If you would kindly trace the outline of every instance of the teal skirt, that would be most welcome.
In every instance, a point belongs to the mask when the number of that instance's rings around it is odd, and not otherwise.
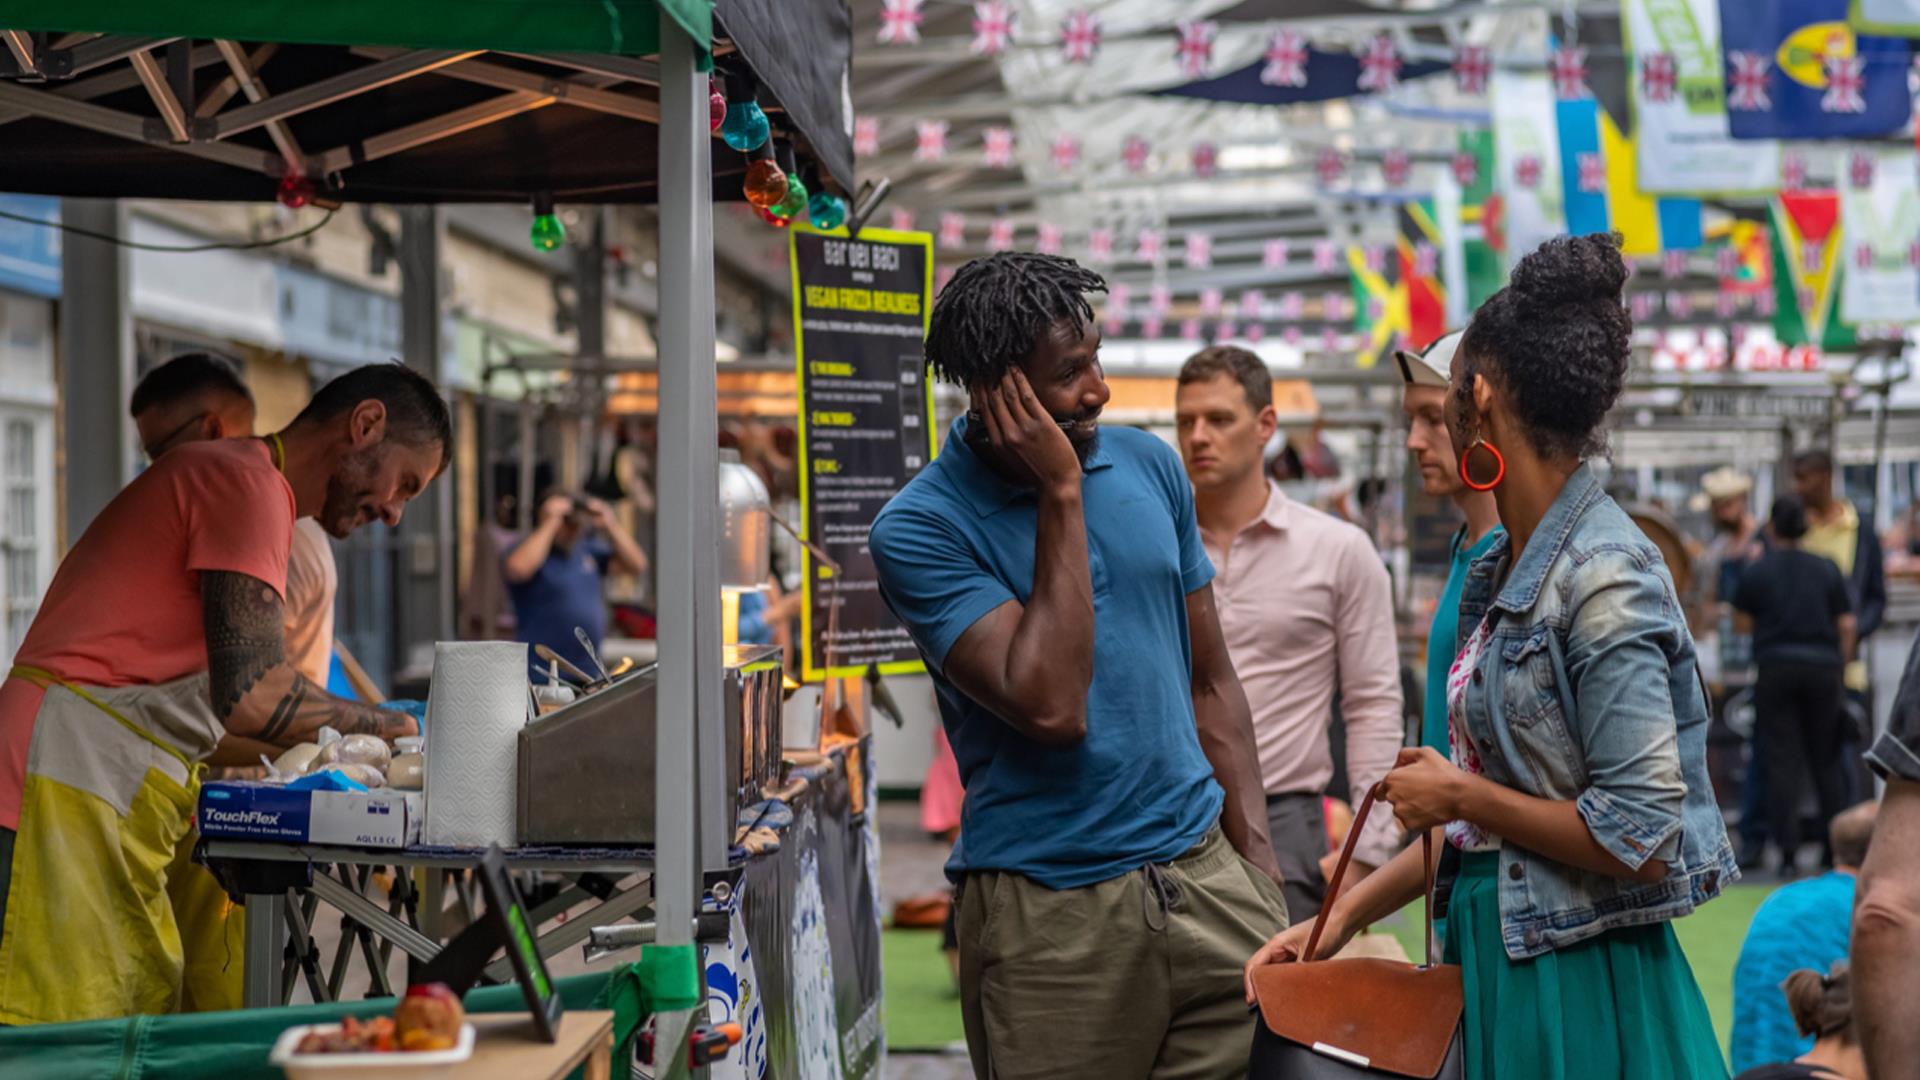
[[[1465,853],[1448,908],[1445,960],[1461,965],[1464,985],[1464,1051],[1468,1080],[1617,1080],[1624,1077],[1723,1080],[1729,1075],[1701,993],[1669,922],[1617,929],[1530,959],[1514,961],[1503,950],[1498,903],[1498,853]]]

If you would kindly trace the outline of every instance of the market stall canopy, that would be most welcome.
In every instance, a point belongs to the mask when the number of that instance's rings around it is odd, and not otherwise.
[[[653,60],[662,10],[700,42],[712,41],[719,66],[744,65],[757,76],[777,133],[791,135],[801,156],[851,191],[851,142],[843,99],[850,45],[842,0],[645,0],[573,0],[480,4],[450,0],[414,0],[398,5],[302,4],[173,0],[142,3],[28,1],[8,6],[0,64],[0,125],[10,146],[33,149],[0,156],[0,190],[77,196],[252,200],[273,199],[288,173],[308,178],[321,198],[357,202],[502,202],[548,197],[564,202],[653,202],[657,196],[658,70]],[[712,186],[717,199],[738,199],[746,159],[716,147]]]

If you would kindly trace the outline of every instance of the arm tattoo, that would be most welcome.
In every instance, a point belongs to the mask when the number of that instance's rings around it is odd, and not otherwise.
[[[212,705],[218,719],[225,723],[243,698],[270,671],[284,662],[283,604],[275,590],[257,578],[235,572],[205,571],[201,576],[204,629],[208,656]],[[285,701],[274,715],[276,722],[287,709]]]
[[[211,571],[202,573],[202,593],[212,701],[217,718],[225,725],[246,697],[269,673],[286,664],[283,631],[283,605],[276,591],[258,579],[239,573]],[[251,736],[266,743],[283,744],[293,735],[308,735],[328,725],[343,734],[371,734],[387,737],[403,733],[409,724],[405,715],[336,698],[296,671],[262,728]]]

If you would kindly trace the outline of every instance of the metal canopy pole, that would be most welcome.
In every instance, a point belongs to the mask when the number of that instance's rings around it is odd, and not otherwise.
[[[125,410],[135,372],[127,249],[121,245],[75,234],[64,239],[60,317],[61,406],[66,452],[64,523],[66,546],[72,545],[99,511],[133,478],[138,442]],[[62,199],[61,222],[105,236],[122,237],[127,233],[126,215],[118,200]]]
[[[656,760],[656,908],[659,945],[691,945],[701,886],[700,859],[696,844],[696,764],[716,774],[722,760],[696,757],[697,733],[720,728],[720,595],[713,547],[718,511],[718,473],[710,161],[707,76],[699,70],[695,44],[663,9],[659,21],[662,121],[658,139],[661,294],[659,403],[660,445],[658,536],[660,597],[657,755]],[[690,1011],[659,1015],[656,1046],[682,1047]]]

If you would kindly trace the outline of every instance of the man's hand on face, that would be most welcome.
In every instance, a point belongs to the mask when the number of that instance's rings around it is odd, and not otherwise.
[[[574,502],[569,496],[557,494],[548,497],[541,505],[539,513],[541,525],[555,525],[574,509]]]
[[[607,503],[600,499],[589,497],[583,500],[582,506],[589,519],[596,525],[602,529],[606,529],[613,525],[614,521],[611,509]]]
[[[998,385],[976,392],[975,404],[986,425],[989,441],[1021,475],[1022,479],[1043,491],[1079,486],[1082,465],[1067,434],[1040,403],[1024,374],[1017,368],[1005,375]]]

